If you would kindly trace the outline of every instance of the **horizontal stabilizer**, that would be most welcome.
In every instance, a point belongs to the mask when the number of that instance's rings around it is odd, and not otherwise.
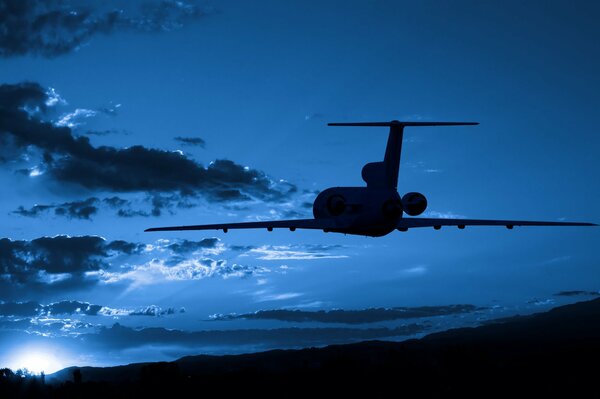
[[[403,126],[401,127],[410,126],[453,126],[474,125],[478,125],[478,122],[404,122],[395,120],[388,122],[361,122],[339,123],[328,123],[328,126],[352,126],[375,127],[382,127]]]

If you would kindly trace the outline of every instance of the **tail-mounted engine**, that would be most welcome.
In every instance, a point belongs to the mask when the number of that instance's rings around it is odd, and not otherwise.
[[[403,209],[405,213],[411,216],[417,216],[421,214],[426,210],[427,206],[427,201],[426,197],[422,194],[417,192],[412,192],[405,194],[402,198],[402,203]]]
[[[313,206],[313,213],[315,218],[325,218],[336,217],[353,213],[355,210],[357,203],[360,203],[360,188],[340,187],[335,187],[324,190],[320,193],[315,200]]]

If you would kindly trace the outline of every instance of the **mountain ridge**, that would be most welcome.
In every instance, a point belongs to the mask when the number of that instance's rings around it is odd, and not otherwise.
[[[398,342],[372,341],[315,348],[275,350],[237,355],[204,355],[186,356],[172,362],[140,363],[105,368],[83,367],[66,368],[46,378],[57,383],[71,379],[74,370],[80,370],[84,383],[97,384],[106,387],[128,387],[125,391],[131,393],[152,387],[151,391],[169,393],[175,387],[200,387],[211,392],[226,392],[230,394],[257,390],[268,396],[288,392],[291,396],[308,394],[317,387],[330,394],[346,393],[351,395],[360,392],[371,394],[373,389],[384,391],[400,384],[403,391],[434,396],[459,392],[465,396],[485,392],[491,396],[519,392],[540,396],[584,394],[594,387],[599,366],[596,360],[600,355],[600,298],[592,300],[557,307],[546,312],[523,316],[516,316],[477,327],[459,328],[430,334],[422,338]],[[287,386],[294,386],[296,390],[290,393]],[[487,392],[490,386],[495,386],[495,392]]]

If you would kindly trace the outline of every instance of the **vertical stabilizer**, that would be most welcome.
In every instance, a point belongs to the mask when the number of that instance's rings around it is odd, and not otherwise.
[[[392,188],[397,190],[398,179],[403,137],[403,130],[405,126],[450,126],[473,125],[478,125],[478,122],[403,122],[395,120],[390,122],[369,122],[347,123],[329,123],[328,126],[390,127],[388,139],[384,158],[383,162],[374,162],[366,164],[362,170],[362,178],[366,181],[368,187]]]

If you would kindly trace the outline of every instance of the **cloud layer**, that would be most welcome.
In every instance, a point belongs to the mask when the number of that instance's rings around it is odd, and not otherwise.
[[[472,305],[449,305],[443,306],[404,307],[386,308],[371,308],[359,310],[333,310],[327,311],[323,310],[317,311],[291,310],[286,309],[266,310],[261,310],[254,313],[241,314],[217,315],[212,316],[211,319],[221,321],[241,319],[264,320],[274,320],[290,322],[315,322],[328,323],[361,324],[395,320],[428,317],[441,316],[474,312],[482,309]]]
[[[259,265],[238,263],[218,257],[229,248],[217,238],[205,238],[199,241],[183,240],[159,240],[152,244],[143,244],[119,240],[109,241],[97,236],[73,236],[60,235],[52,237],[42,237],[31,240],[13,240],[6,238],[0,239],[0,301],[30,300],[79,291],[101,284],[114,286],[118,289],[129,287],[133,288],[148,285],[211,278],[245,278],[264,275],[272,270]]]
[[[74,51],[87,42],[94,36],[127,29],[141,31],[167,31],[180,28],[186,22],[197,18],[204,14],[197,5],[181,0],[149,0],[133,6],[129,2],[116,0],[101,2],[66,0],[1,0],[0,5],[0,57],[9,57],[29,54],[47,57],[55,57]]]
[[[162,316],[186,312],[183,308],[178,310],[171,307],[164,309],[155,305],[151,305],[134,309],[120,309],[84,302],[71,300],[51,303],[45,305],[34,301],[24,302],[6,302],[0,303],[0,317],[33,317],[70,316],[74,315],[95,316]]]

